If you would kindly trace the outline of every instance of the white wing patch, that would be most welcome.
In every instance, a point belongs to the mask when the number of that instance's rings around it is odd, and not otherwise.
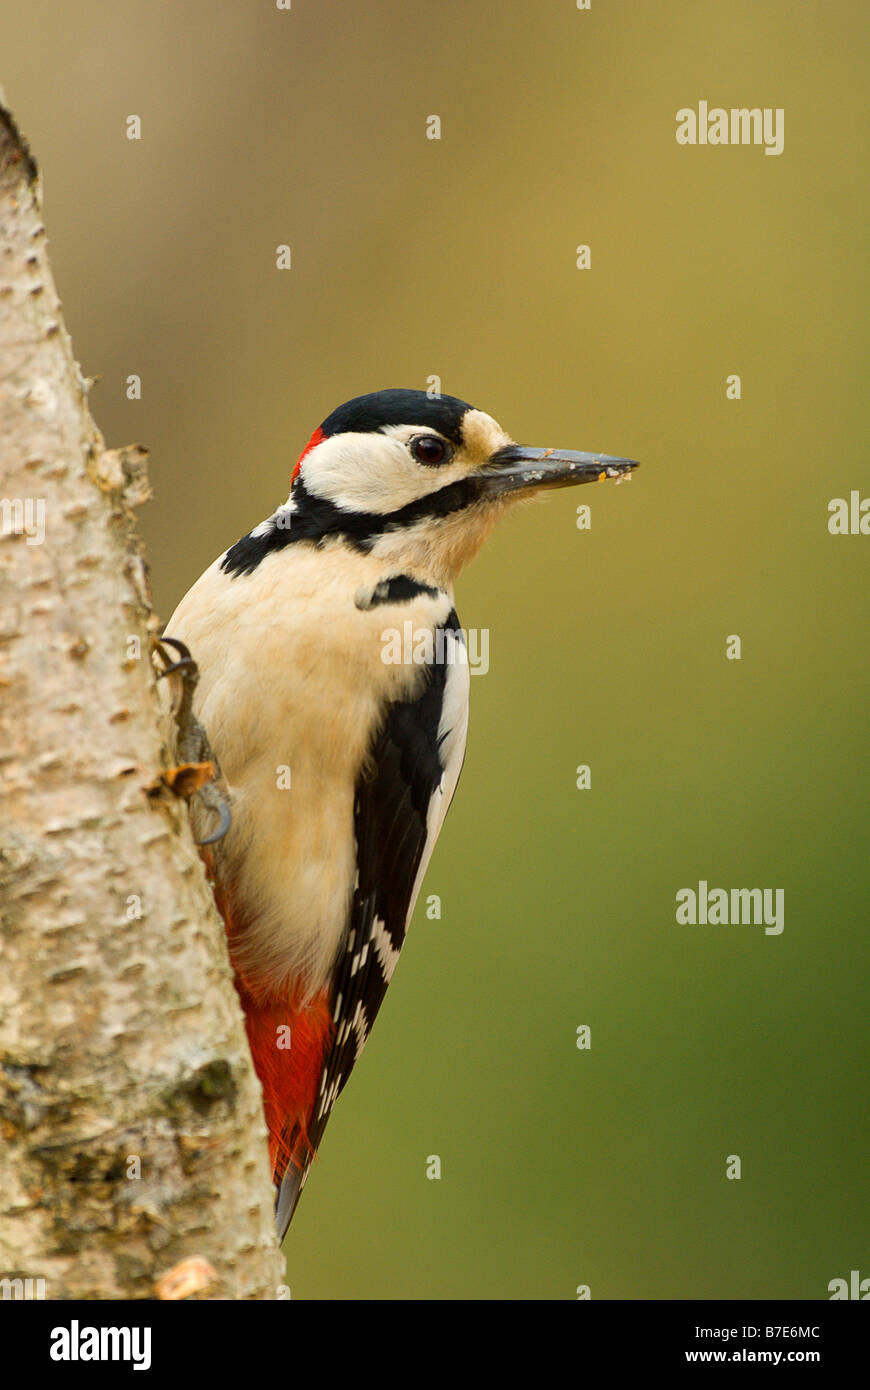
[[[381,918],[375,917],[372,927],[372,938],[378,960],[384,980],[389,983],[399,958],[400,952],[394,947]]]

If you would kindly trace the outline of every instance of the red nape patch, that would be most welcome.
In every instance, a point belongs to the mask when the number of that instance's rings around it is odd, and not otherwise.
[[[300,1167],[312,1156],[312,1149],[308,1136],[308,1127],[313,1116],[321,1073],[333,1026],[326,991],[299,1008],[287,999],[254,1000],[237,977],[236,984],[244,1008],[248,1038],[254,1064],[264,1092],[264,1108],[269,1137],[270,1155],[274,1181],[279,1182],[291,1157]]]
[[[299,473],[303,461],[307,454],[321,443],[326,437],[323,433],[322,429],[318,427],[311,436],[305,448],[300,455],[297,461],[291,476],[291,485]]]

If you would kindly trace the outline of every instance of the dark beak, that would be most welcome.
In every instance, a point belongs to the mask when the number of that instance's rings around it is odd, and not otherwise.
[[[544,489],[569,486],[612,478],[618,480],[630,477],[631,471],[639,465],[633,460],[600,454],[563,450],[526,447],[510,444],[498,450],[474,476],[478,484],[481,497],[491,499],[523,492],[529,493]]]

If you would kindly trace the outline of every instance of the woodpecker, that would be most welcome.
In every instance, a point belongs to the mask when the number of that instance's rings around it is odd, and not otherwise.
[[[630,475],[634,461],[604,455],[518,446],[491,416],[455,397],[391,388],[360,396],[339,407],[312,433],[293,470],[288,499],[268,518],[236,542],[193,585],[166,626],[166,636],[188,647],[199,670],[193,711],[205,729],[229,790],[231,828],[207,851],[254,1064],[262,1085],[274,1181],[279,1240],[284,1237],[334,1104],[362,1051],[393,974],[423,878],[464,764],[470,669],[454,602],[454,581],[511,503],[544,490]],[[411,660],[388,660],[385,634],[413,632]],[[193,814],[198,833],[210,813],[201,808]]]

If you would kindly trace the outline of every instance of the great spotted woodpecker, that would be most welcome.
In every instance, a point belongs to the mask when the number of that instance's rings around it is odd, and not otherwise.
[[[261,1081],[277,1200],[278,1238],[284,1237],[333,1106],[360,1055],[396,965],[424,873],[460,776],[466,738],[470,673],[453,599],[454,581],[510,504],[539,490],[629,476],[633,461],[603,455],[517,446],[492,417],[453,397],[393,388],[361,396],[336,409],[311,436],[293,471],[288,499],[274,514],[236,542],[192,587],[165,628],[168,637],[187,645],[200,671],[193,709],[207,733],[229,788],[232,827],[210,850],[216,899],[223,916],[254,1064]],[[385,631],[413,632],[411,660],[385,660]]]

